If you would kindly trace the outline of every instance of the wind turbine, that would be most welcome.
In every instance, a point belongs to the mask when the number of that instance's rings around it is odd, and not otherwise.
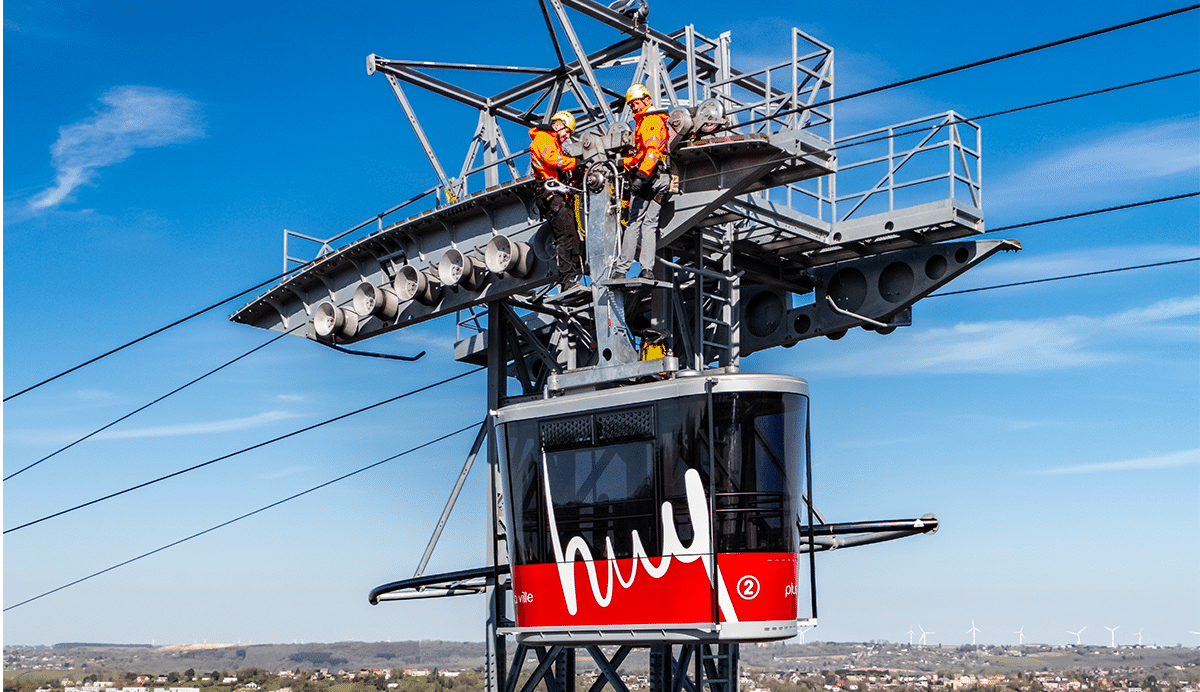
[[[1139,631],[1136,635],[1138,638],[1138,646],[1140,647],[1142,644],[1142,631],[1140,628]]]
[[[973,619],[972,622],[972,627],[966,632],[972,634],[972,646],[976,645],[976,634],[980,631],[976,628]]]
[[[1104,628],[1109,630],[1111,635],[1111,641],[1110,648],[1115,648],[1115,631],[1121,626],[1110,628],[1106,626]]]
[[[1077,632],[1066,631],[1069,634],[1071,634],[1077,637],[1077,645],[1081,644],[1080,636],[1082,632],[1086,629],[1086,626]]]
[[[911,625],[910,628],[908,632],[909,638],[909,645],[911,646],[913,642],[912,641],[914,633]]]
[[[1019,636],[1019,645],[1023,645],[1023,626],[1016,632]]]
[[[800,644],[805,644],[804,639],[806,631],[811,627],[807,626],[803,626],[803,625],[798,628],[798,632],[800,639]]]
[[[927,633],[918,623],[917,627],[921,632],[921,636],[919,642],[920,645],[926,645],[926,635],[936,633],[931,631]]]

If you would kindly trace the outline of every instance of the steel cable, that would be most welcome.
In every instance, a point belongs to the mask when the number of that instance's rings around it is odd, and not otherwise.
[[[26,393],[136,344],[208,312],[237,298],[285,277],[291,274],[295,269],[278,275],[202,309],[106,352],[39,382],[4,398],[2,402],[7,402]]]
[[[1137,81],[1041,102],[1007,109],[977,116],[964,117],[963,122],[970,122],[1062,103],[1086,97],[1094,96],[1121,90],[1199,73],[1200,68],[1185,71]],[[832,144],[826,151],[846,149],[946,127],[944,123],[908,129],[888,135],[882,135],[856,141],[857,137],[866,135],[852,135]],[[724,169],[720,171],[689,177],[688,181],[698,181],[753,169],[771,163],[780,163],[797,157],[790,154],[786,154],[751,165]]]
[[[75,511],[181,475],[268,445],[396,401],[484,370],[486,366],[475,369],[370,405],[291,432],[210,460],[110,494],[42,517],[5,530],[4,535]]]
[[[290,334],[301,327],[295,327],[244,353],[234,358],[177,388],[85,435],[32,463],[4,477],[2,481],[6,481],[80,443],[154,405],[254,353]]]
[[[1090,272],[1017,282],[1013,283],[931,294],[926,297],[939,297],[1021,286],[1071,279],[1135,270],[1179,264],[1200,261],[1200,257],[1166,261],[1155,263]]]
[[[1093,37],[1200,9],[1200,3],[1187,6],[1115,25],[992,57],[883,85],[803,106],[781,110],[771,115],[741,123],[735,126],[742,126],[770,120],[784,115],[806,111],[920,82],[1008,59],[1025,55]]]
[[[888,90],[1046,49],[1184,13],[1200,9],[1200,3],[1093,31],[951,68],[861,91],[798,108],[780,111],[772,115],[738,124],[737,127],[763,122],[786,114],[808,110]],[[298,267],[261,283],[165,326],[10,395],[2,400],[6,402],[75,371],[209,311],[234,299],[293,273],[302,267]],[[1096,94],[1192,73],[1192,71],[1144,81],[1034,105],[990,114],[976,119],[998,115]]]
[[[126,565],[229,525],[335,483],[373,468],[477,427],[477,423],[468,426],[374,463],[260,508],[166,545],[58,587],[5,608],[3,612],[8,611]]]

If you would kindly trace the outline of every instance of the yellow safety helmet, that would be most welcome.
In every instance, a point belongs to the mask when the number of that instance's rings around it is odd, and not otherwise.
[[[627,104],[628,103],[641,98],[651,98],[651,95],[648,89],[642,84],[633,84],[627,91],[625,96]]]
[[[576,126],[576,122],[574,116],[569,112],[565,110],[560,110],[553,115],[551,122],[556,121],[562,121],[569,131],[574,132]]]

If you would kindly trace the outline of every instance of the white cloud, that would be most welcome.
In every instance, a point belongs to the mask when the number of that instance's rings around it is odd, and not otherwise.
[[[73,393],[74,398],[80,401],[90,402],[103,401],[111,401],[117,399],[116,393],[107,390],[93,389],[81,389]]]
[[[1095,248],[1079,248],[1068,251],[1038,255],[1025,252],[997,257],[977,267],[958,279],[945,290],[950,291],[1062,276],[1067,276],[1130,266],[1136,266],[1189,258],[1196,256],[1196,247],[1192,245],[1138,245]]]
[[[402,330],[395,339],[401,348],[415,348],[421,350],[432,351],[439,350],[452,352],[455,344],[454,336],[438,336],[432,331],[411,328]],[[463,338],[467,338],[471,333],[464,331]],[[416,353],[405,353],[404,355],[416,355]]]
[[[1200,170],[1200,158],[1195,151],[1200,128],[1200,120],[1192,117],[1187,119],[1134,124],[1124,129],[1112,131],[1051,151],[1040,158],[1031,160],[1016,173],[1007,175],[988,184],[986,192],[989,208],[1053,201],[1069,193],[1071,199],[1079,199],[1090,191],[1099,194],[1118,184],[1159,179]]]
[[[1120,461],[1078,465],[1043,470],[1035,472],[1040,475],[1052,475],[1094,473],[1117,471],[1157,470],[1200,464],[1200,449],[1192,449],[1169,454],[1137,458]]]
[[[276,480],[291,475],[308,471],[311,468],[307,466],[293,466],[272,472],[260,474],[259,473],[258,478],[264,480]]]
[[[1123,334],[1135,332],[1143,338],[1196,338],[1195,323],[1179,326],[1169,322],[1177,318],[1200,315],[1200,295],[1164,300],[1149,306],[1104,316],[1070,316],[1024,321],[1015,320],[958,324],[948,328],[938,328],[889,336],[887,341],[853,352],[810,362],[806,370],[815,374],[864,376],[924,373],[1003,373],[1052,371],[1120,362],[1130,357],[1119,348],[1105,348],[1113,333]]]
[[[94,180],[100,169],[125,161],[139,148],[152,148],[187,142],[203,136],[204,126],[199,103],[182,95],[153,87],[139,86],[122,86],[111,89],[101,96],[94,115],[59,129],[59,138],[51,148],[51,160],[56,172],[55,186],[32,199],[29,205],[38,210],[61,204],[76,187]]]
[[[158,426],[104,432],[96,436],[95,439],[131,439],[157,437],[165,437],[219,433],[255,428],[274,422],[299,417],[299,415],[282,411],[269,411],[255,416],[217,421]]]

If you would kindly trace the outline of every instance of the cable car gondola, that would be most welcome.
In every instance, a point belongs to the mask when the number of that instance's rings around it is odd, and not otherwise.
[[[812,540],[809,504],[808,389],[806,381],[788,375],[725,373],[676,378],[512,404],[493,413],[510,539],[508,545],[516,626],[510,630],[521,644],[556,644],[778,640],[795,636],[799,625],[813,617],[810,560],[801,555]]]

